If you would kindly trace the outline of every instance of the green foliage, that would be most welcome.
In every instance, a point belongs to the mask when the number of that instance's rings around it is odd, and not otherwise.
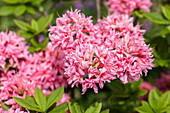
[[[142,79],[138,80],[140,81],[136,81],[133,83],[122,84],[120,80],[115,80],[111,82],[108,86],[111,90],[111,95],[108,100],[108,101],[111,111],[113,111],[121,113],[127,112],[126,113],[134,111],[136,105],[139,104],[139,98],[144,95],[145,95],[147,91],[145,90],[141,90],[139,89],[142,83]]]
[[[53,106],[56,105],[59,101],[63,95],[64,91],[64,87],[63,86],[57,89],[52,93],[50,94],[46,97],[40,89],[36,87],[34,94],[34,97],[33,97],[26,95],[25,99],[20,98],[16,97],[13,97],[13,98],[18,104],[27,109],[33,111],[43,112],[46,113],[48,110],[49,112],[50,113],[57,113],[64,112],[68,110],[68,106],[65,102],[65,104],[62,104],[56,107]],[[51,107],[53,108],[51,111]],[[1,105],[3,105],[2,102]],[[6,110],[6,107],[5,108]]]
[[[102,107],[102,103],[100,102],[96,102],[93,104],[88,108],[87,108],[85,112],[84,112],[78,103],[70,99],[69,104],[69,109],[71,113],[109,113],[109,109],[102,111],[101,112]]]
[[[27,42],[25,43],[30,43],[31,45],[29,49],[27,49],[31,52],[35,52],[37,51],[44,50],[46,48],[49,38],[47,37],[44,39],[42,43],[39,43],[38,41],[38,37],[39,35],[47,32],[46,28],[50,22],[51,22],[53,18],[53,14],[52,14],[47,17],[43,17],[43,16],[38,19],[37,21],[33,19],[31,22],[31,24],[25,22],[20,20],[14,20],[14,22],[21,30],[17,33],[21,34],[22,37],[26,38],[26,40]]]
[[[150,91],[148,99],[149,101],[150,102],[142,101],[142,106],[137,107],[136,110],[137,111],[140,113],[166,113],[164,112],[168,113],[170,109],[170,91],[168,91],[163,94],[161,93],[155,88],[155,89]]]
[[[162,10],[162,14],[152,12],[148,13],[144,13],[144,16],[149,20],[154,23],[151,29],[145,34],[146,40],[147,43],[151,44],[151,46],[155,48],[153,53],[155,57],[155,62],[154,60],[155,67],[162,66],[160,67],[165,67],[170,69],[170,52],[169,50],[170,40],[169,36],[170,37],[170,6],[168,5],[161,6]]]

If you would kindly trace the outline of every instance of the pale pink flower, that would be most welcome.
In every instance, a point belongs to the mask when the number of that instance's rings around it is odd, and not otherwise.
[[[144,12],[148,12],[151,10],[149,9],[152,4],[150,0],[109,0],[108,3],[108,5],[110,5],[109,11],[116,13],[122,14],[126,14],[131,15],[131,12],[136,9],[138,8],[144,11]]]

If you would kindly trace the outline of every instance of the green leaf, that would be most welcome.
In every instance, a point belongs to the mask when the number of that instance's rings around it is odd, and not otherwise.
[[[96,103],[92,105],[84,112],[87,113],[100,113],[102,107],[102,103],[100,102],[101,103],[95,102]]]
[[[69,109],[71,113],[83,113],[79,104],[76,102],[70,99],[69,102],[68,106],[69,104]]]
[[[43,51],[47,46],[47,44],[49,40],[49,37],[46,37],[40,45]]]
[[[170,91],[168,91],[162,95],[159,99],[157,105],[158,109],[161,110],[165,109],[168,105],[169,103],[170,105]]]
[[[13,97],[13,98],[18,104],[27,109],[37,111],[37,110],[40,111],[42,110],[40,110],[36,107],[31,104],[30,102],[23,99],[17,97]]]
[[[166,35],[169,34],[170,34],[170,26],[169,26],[165,27],[165,28],[161,30],[161,34],[163,38],[166,38]]]
[[[68,109],[68,103],[65,103],[57,106],[48,113],[57,113],[66,112]]]
[[[40,31],[44,30],[52,20],[53,18],[53,14],[49,15],[49,16],[45,18],[46,17],[42,17],[38,20],[39,30]]]
[[[37,32],[39,28],[38,26],[38,23],[33,19],[31,22],[31,27],[35,29]]]
[[[147,90],[142,89],[144,90],[140,90],[137,92],[137,96],[138,98],[145,95],[147,92]]]
[[[152,109],[147,102],[143,101],[142,102],[142,106],[136,108],[135,110],[139,112],[140,113],[154,113]]]
[[[162,10],[163,13],[166,18],[170,20],[170,6],[168,5],[164,6],[161,6]]]
[[[1,101],[1,107],[2,107],[4,111],[8,111],[9,108],[10,110],[10,106],[6,105],[5,103]]]
[[[25,100],[31,104],[33,104],[31,105],[38,108],[38,105],[36,103],[34,98],[28,95],[26,95]]]
[[[157,104],[159,97],[159,96],[155,90],[156,89],[152,90],[151,90],[149,94],[149,99],[148,99],[150,106],[154,109],[152,110],[157,111]]]
[[[23,21],[19,20],[14,20],[14,23],[20,28],[24,30],[27,30],[27,26],[29,26],[29,24]]]
[[[19,16],[23,14],[26,10],[26,6],[24,5],[18,5],[15,9],[14,14],[17,16]]]
[[[16,4],[20,1],[16,0],[2,0],[5,2],[11,4]]]
[[[109,113],[109,109],[107,109],[101,112],[102,113]]]
[[[61,87],[57,89],[52,93],[47,96],[47,106],[46,104],[47,108],[47,109],[51,107],[54,103],[58,103],[61,99],[63,95],[64,91],[64,86]]]
[[[45,0],[31,0],[31,3],[35,6],[40,6],[40,4]]]
[[[32,38],[30,41],[33,46],[35,47],[39,47],[39,43],[37,42],[36,42],[35,38]]]
[[[27,6],[26,9],[27,12],[31,14],[35,14],[35,12],[36,12],[34,8],[32,7]]]
[[[14,13],[15,7],[13,6],[2,6],[0,9],[0,16],[6,16],[10,15]]]
[[[21,3],[27,3],[31,1],[32,0],[21,0]]]
[[[36,88],[34,93],[34,97],[36,102],[39,106],[42,111],[45,111],[46,109],[46,98],[43,92],[37,87]]]
[[[149,13],[144,13],[145,17],[151,21],[152,22],[158,24],[170,24],[170,21],[169,21],[165,19],[164,19],[162,15],[158,13],[151,12]]]
[[[32,53],[36,52],[36,48],[31,46],[28,48],[28,51]]]

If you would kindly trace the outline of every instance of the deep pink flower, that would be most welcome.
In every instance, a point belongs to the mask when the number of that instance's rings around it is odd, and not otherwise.
[[[154,84],[160,91],[165,92],[168,90],[170,90],[170,74],[164,73],[165,72],[161,73],[161,77],[155,80],[155,84]]]
[[[108,3],[108,5],[110,5],[109,11],[111,11],[115,13],[124,14],[132,15],[131,14],[131,12],[136,9],[139,8],[145,12],[149,12],[151,10],[149,9],[152,4],[150,0],[109,0]]]

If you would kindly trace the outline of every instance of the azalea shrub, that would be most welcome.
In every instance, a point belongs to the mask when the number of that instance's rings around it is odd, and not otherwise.
[[[170,112],[170,59],[170,9],[169,0],[103,0],[13,0],[2,0],[0,3],[0,83],[0,112],[5,113],[96,113],[158,113]]]

